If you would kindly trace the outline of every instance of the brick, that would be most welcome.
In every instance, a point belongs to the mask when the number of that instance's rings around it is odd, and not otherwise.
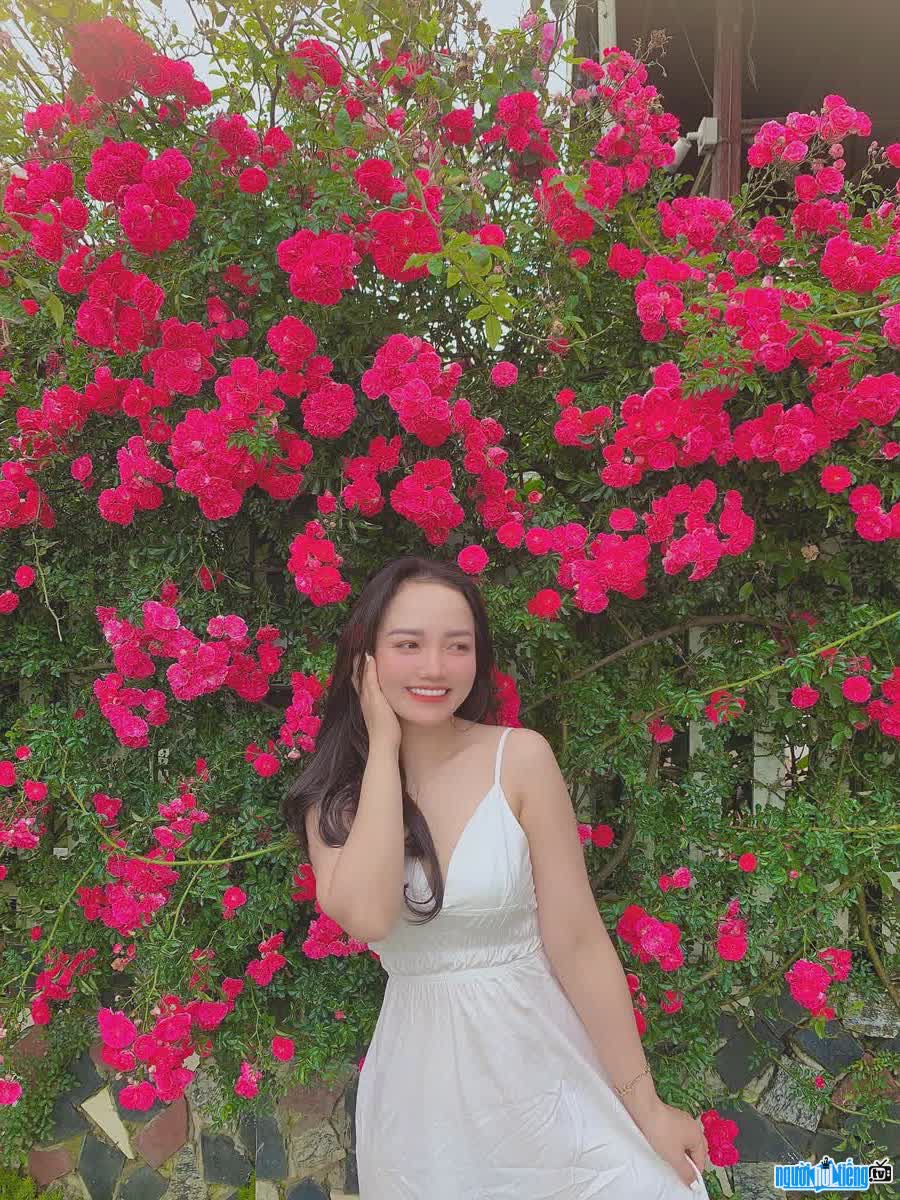
[[[330,1085],[320,1084],[307,1086],[297,1085],[289,1089],[281,1099],[278,1106],[279,1111],[297,1114],[299,1120],[292,1121],[292,1127],[297,1133],[311,1128],[330,1118],[347,1085],[347,1078]]]
[[[12,1049],[12,1054],[30,1058],[44,1058],[49,1051],[49,1043],[42,1027],[35,1025],[30,1027],[24,1035],[15,1044]]]
[[[146,1125],[134,1138],[134,1146],[143,1159],[152,1167],[157,1168],[180,1150],[187,1140],[188,1132],[187,1107],[184,1097],[180,1097],[165,1110]]]
[[[73,1170],[74,1163],[71,1155],[66,1147],[58,1147],[50,1150],[43,1150],[33,1149],[28,1156],[28,1169],[31,1176],[39,1186],[46,1187],[57,1179]]]

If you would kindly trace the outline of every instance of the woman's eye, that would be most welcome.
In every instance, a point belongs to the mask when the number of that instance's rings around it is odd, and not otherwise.
[[[408,646],[415,646],[417,643],[410,641],[398,644],[397,643],[397,648],[405,648]],[[453,648],[458,648],[467,651],[469,647],[467,643],[455,643]]]

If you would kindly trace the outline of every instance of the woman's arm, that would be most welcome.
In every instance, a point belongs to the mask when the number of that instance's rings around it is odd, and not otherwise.
[[[583,1023],[613,1086],[623,1087],[647,1068],[624,970],[601,917],[588,878],[571,799],[551,746],[538,731],[522,730],[516,733],[515,772],[522,800],[520,819],[529,841],[542,940],[555,973]],[[660,1102],[649,1071],[621,1099],[637,1122]]]

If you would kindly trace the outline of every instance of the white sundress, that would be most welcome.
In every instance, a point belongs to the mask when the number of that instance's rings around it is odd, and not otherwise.
[[[359,1078],[356,1112],[356,1150],[361,1200],[709,1200],[700,1172],[690,1187],[655,1152],[612,1089],[583,1024],[554,974],[540,936],[528,841],[503,792],[499,777],[507,727],[498,742],[493,783],[464,828],[448,865],[443,911],[425,926],[412,924],[406,906],[387,938],[371,944],[389,975],[380,1015]],[[427,900],[431,893],[420,861],[407,857],[406,875],[413,900]]]

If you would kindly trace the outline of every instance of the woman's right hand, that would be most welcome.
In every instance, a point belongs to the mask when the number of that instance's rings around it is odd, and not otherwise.
[[[389,703],[382,690],[378,679],[376,663],[372,656],[365,653],[361,687],[357,683],[357,678],[360,656],[354,659],[351,681],[359,697],[368,733],[370,746],[377,741],[399,749],[402,737],[402,731],[395,712]]]

